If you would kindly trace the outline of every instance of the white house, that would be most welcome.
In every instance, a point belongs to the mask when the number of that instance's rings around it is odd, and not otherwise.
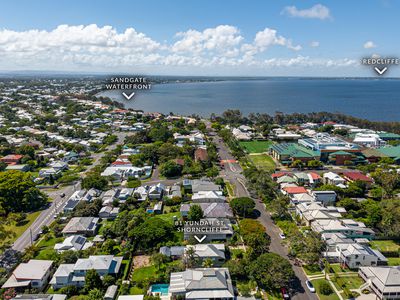
[[[75,286],[82,287],[85,283],[85,276],[88,270],[93,269],[101,276],[109,274],[114,275],[118,274],[120,269],[123,257],[115,257],[112,255],[98,255],[96,256],[89,256],[89,258],[83,259],[78,259],[75,264],[61,264],[57,270],[54,274],[50,282],[54,289],[58,289],[65,286]]]
[[[223,197],[222,191],[198,191],[200,192],[195,192],[192,196],[192,201],[195,203],[223,203],[226,201],[226,197],[224,195]]]
[[[392,267],[360,267],[358,274],[366,283],[361,287],[368,288],[374,292],[377,298],[381,300],[389,300],[400,299],[400,266],[396,266]]]
[[[54,261],[46,260],[36,260],[30,259],[27,263],[23,263],[19,264],[8,279],[3,285],[2,288],[13,288],[20,289],[33,288],[41,290],[47,285],[48,279],[51,273],[51,269]]]
[[[55,250],[59,253],[69,250],[76,251],[82,250],[86,242],[86,238],[84,236],[78,235],[72,235],[67,237],[66,237],[62,243],[59,243],[55,244],[54,249]]]

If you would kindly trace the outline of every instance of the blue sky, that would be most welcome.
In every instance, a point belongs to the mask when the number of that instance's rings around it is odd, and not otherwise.
[[[373,76],[371,69],[358,65],[362,57],[374,55],[385,56],[399,55],[400,43],[398,37],[400,1],[383,0],[369,1],[235,1],[183,1],[179,0],[163,1],[72,1],[21,1],[2,1],[0,13],[0,55],[0,70],[51,70],[107,72],[135,72],[155,74],[208,75],[256,75]],[[399,76],[399,67],[391,67],[389,76]]]

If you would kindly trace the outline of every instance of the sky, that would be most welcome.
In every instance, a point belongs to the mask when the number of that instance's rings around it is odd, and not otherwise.
[[[28,70],[47,71],[123,73],[162,75],[258,76],[376,76],[373,68],[360,65],[361,58],[374,56],[387,57],[400,56],[400,42],[397,31],[400,26],[400,1],[390,0],[373,0],[295,1],[263,0],[257,1],[219,0],[121,1],[31,0],[7,1],[1,0],[0,5],[0,71]],[[385,76],[400,77],[400,66],[390,66]]]

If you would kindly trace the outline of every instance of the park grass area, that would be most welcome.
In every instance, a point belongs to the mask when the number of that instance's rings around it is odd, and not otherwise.
[[[399,266],[400,264],[400,257],[387,257],[388,261],[388,265],[391,266]]]
[[[382,252],[396,252],[400,250],[400,245],[397,241],[391,240],[375,240],[370,242],[370,246],[374,249],[376,249]]]
[[[35,211],[37,212],[29,213],[28,212],[27,217],[26,219],[22,224],[18,225],[14,222],[10,224],[5,225],[4,228],[6,231],[10,231],[13,232],[13,236],[10,237],[0,241],[0,246],[1,246],[7,243],[12,243],[16,240],[24,233],[26,229],[28,229],[30,225],[34,222],[41,212],[42,211]]]
[[[179,211],[177,212],[173,212],[162,214],[155,215],[156,217],[161,219],[171,224],[174,224],[174,217],[175,215],[178,220],[181,218],[181,215]]]
[[[272,141],[243,141],[239,142],[240,146],[245,149],[248,153],[260,153],[267,152],[269,147],[272,145]]]
[[[344,288],[353,289],[357,289],[364,283],[363,279],[358,276],[359,275],[355,275],[353,276],[339,276],[336,278],[336,282],[333,277],[332,280],[332,281],[337,289],[339,290],[343,290]]]
[[[333,291],[332,294],[328,295],[325,295],[321,294],[320,290],[320,286],[323,282],[327,282],[326,280],[322,278],[323,279],[319,279],[313,280],[311,281],[316,290],[316,294],[317,293],[320,300],[338,300],[340,299],[337,294]]]
[[[276,166],[274,161],[273,160],[269,155],[265,154],[257,154],[255,155],[249,155],[250,160],[251,160],[256,167],[261,169],[268,170],[274,170]]]
[[[303,266],[303,269],[306,274],[310,276],[315,275],[322,274],[322,269],[321,271],[320,266],[316,264],[317,265],[307,265]]]

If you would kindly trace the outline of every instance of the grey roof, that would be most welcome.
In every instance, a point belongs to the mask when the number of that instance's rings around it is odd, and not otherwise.
[[[170,247],[164,246],[165,247],[161,247],[159,251],[160,253],[169,257],[172,256],[182,256],[185,250],[185,247],[183,246],[174,246]]]
[[[200,268],[198,269],[189,269],[183,272],[171,273],[170,283],[170,287],[169,291],[172,293],[185,293],[186,299],[229,298],[234,298],[234,292],[228,268]]]
[[[188,245],[186,249],[193,247],[195,251],[195,255],[199,257],[200,258],[214,258],[225,259],[225,245],[223,244],[198,244],[194,245]]]
[[[231,208],[228,203],[199,203],[193,204],[182,204],[180,210],[182,212],[188,212],[191,206],[195,205],[199,205],[202,208],[203,212],[205,218],[232,218],[234,217],[233,212]]]
[[[192,187],[192,191],[193,193],[201,191],[217,191],[222,190],[221,187],[222,186],[217,185],[214,183],[208,180],[200,180],[196,179],[191,181]]]
[[[73,217],[68,223],[65,227],[62,232],[65,233],[72,233],[86,231],[93,231],[97,225],[99,220],[99,218],[91,217]]]

